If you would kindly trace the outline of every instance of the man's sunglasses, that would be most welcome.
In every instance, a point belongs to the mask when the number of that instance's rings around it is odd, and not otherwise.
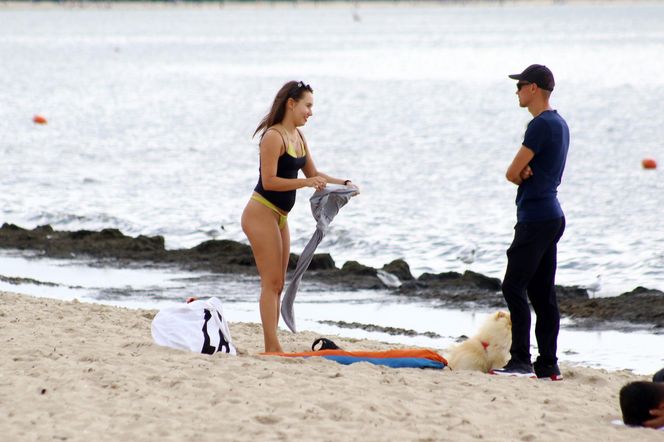
[[[523,88],[522,87],[532,84],[533,83],[524,82],[521,83],[521,82],[516,84],[517,90],[518,91],[519,91]]]

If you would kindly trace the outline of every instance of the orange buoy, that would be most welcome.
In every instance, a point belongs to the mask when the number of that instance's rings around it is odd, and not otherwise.
[[[46,118],[40,115],[35,115],[33,118],[33,122],[37,124],[47,124],[47,122]]]
[[[655,169],[657,168],[657,164],[655,160],[651,158],[646,158],[642,160],[642,167],[645,169]]]

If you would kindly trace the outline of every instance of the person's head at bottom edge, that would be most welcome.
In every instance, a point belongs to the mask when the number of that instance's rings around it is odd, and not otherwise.
[[[637,426],[647,426],[660,427],[664,425],[657,425],[649,424],[653,421],[657,421],[651,413],[651,410],[659,409],[664,411],[664,383],[641,381],[635,381],[627,384],[621,388],[619,396],[621,410],[623,417],[623,421],[626,425]]]

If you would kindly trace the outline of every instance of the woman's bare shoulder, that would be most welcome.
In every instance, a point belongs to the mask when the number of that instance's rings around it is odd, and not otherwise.
[[[283,144],[284,144],[283,138],[281,134],[274,125],[266,130],[265,134],[261,137],[260,145],[261,149],[276,150],[280,151],[284,148]]]

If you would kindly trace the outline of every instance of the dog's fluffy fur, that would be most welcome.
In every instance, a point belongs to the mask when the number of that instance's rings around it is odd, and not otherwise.
[[[450,367],[454,370],[470,370],[486,372],[494,368],[501,368],[508,362],[511,343],[511,322],[510,313],[503,311],[499,311],[489,316],[476,335],[471,337],[465,341],[448,349],[446,356]]]

